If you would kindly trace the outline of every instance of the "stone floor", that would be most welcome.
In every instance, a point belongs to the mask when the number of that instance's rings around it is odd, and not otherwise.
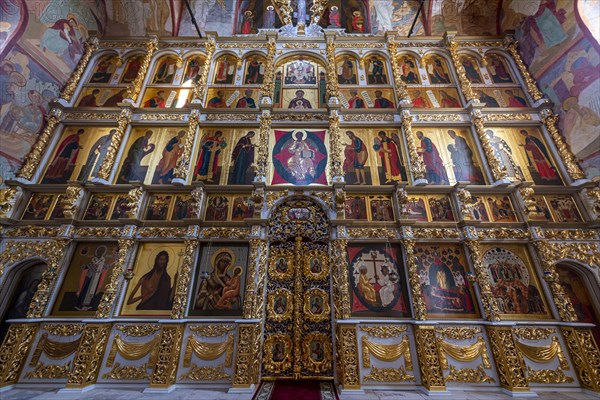
[[[113,389],[97,388],[83,393],[79,392],[64,392],[58,393],[56,389],[42,388],[16,388],[0,393],[0,400],[78,400],[82,399],[89,400],[251,400],[252,394],[229,394],[224,390],[200,390],[184,388],[177,389],[167,394],[162,393],[144,394],[138,389]],[[453,400],[509,400],[510,396],[498,392],[480,391],[452,391],[448,396],[428,396],[415,391],[398,391],[366,390],[363,394],[342,394],[339,400],[415,400],[447,398]],[[600,395],[595,395],[572,391],[562,392],[548,392],[537,392],[537,399],[542,400],[600,400]]]

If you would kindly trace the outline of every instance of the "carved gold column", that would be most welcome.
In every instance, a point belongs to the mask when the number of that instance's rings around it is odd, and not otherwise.
[[[329,130],[330,144],[331,166],[331,175],[334,181],[339,181],[343,178],[342,163],[342,156],[341,136],[339,126],[340,117],[337,109],[333,109],[329,117]]]
[[[48,265],[43,274],[41,280],[30,304],[27,314],[27,318],[40,318],[42,315],[47,305],[50,294],[50,290],[54,288],[60,267],[60,262],[68,245],[70,244],[71,240],[69,239],[56,239],[48,241],[44,249],[46,253],[42,255],[45,257]]]
[[[471,84],[466,75],[466,72],[460,60],[458,52],[458,44],[454,37],[448,37],[448,44],[452,60],[458,75],[459,83],[462,91],[467,101],[478,100],[474,93],[472,89]]]
[[[600,392],[600,351],[590,329],[588,328],[562,327],[561,329],[577,374],[582,387],[595,392]]]
[[[187,305],[188,294],[192,271],[194,264],[194,257],[198,244],[198,240],[194,238],[185,240],[185,250],[182,264],[173,301],[173,306],[171,314],[171,319],[179,319],[184,318]]]
[[[114,265],[111,274],[110,279],[104,290],[104,292],[95,315],[96,318],[107,318],[110,314],[114,302],[116,297],[116,294],[120,279],[126,269],[126,259],[131,249],[135,242],[133,238],[123,238],[118,240],[118,259],[116,265]]]
[[[543,118],[542,120],[554,143],[569,175],[573,180],[584,179],[585,175],[577,163],[575,157],[566,144],[563,137],[558,130],[556,126],[559,118],[557,115],[553,114],[551,110],[547,110],[541,114]]]
[[[245,293],[244,308],[244,318],[248,319],[253,318],[261,318],[264,304],[264,288],[263,290],[267,261],[267,241],[254,238],[249,240],[250,248],[250,253],[247,276],[247,281]]]
[[[163,324],[161,333],[156,365],[153,371],[150,383],[150,387],[155,388],[166,388],[170,386],[175,382],[177,369],[182,342],[184,327],[183,325],[167,324]]]
[[[280,18],[283,23],[283,25],[287,25],[292,23],[292,16],[293,10],[291,6],[289,0],[273,0],[272,3],[275,7]]]
[[[117,127],[116,131],[112,137],[111,142],[97,175],[97,177],[106,181],[109,179],[111,171],[115,163],[115,159],[120,145],[125,133],[126,128],[130,121],[131,115],[130,111],[126,110],[122,110],[120,114],[117,118],[118,127]]]
[[[344,390],[357,390],[361,388],[360,375],[358,341],[357,336],[356,325],[352,324],[338,324],[337,329],[338,365],[337,363],[338,378]]]
[[[471,118],[478,136],[481,142],[487,162],[492,172],[493,178],[496,182],[507,178],[507,174],[506,167],[500,163],[495,154],[495,152],[488,135],[486,134],[484,126],[483,116],[480,109],[475,108],[471,112]]]
[[[414,319],[419,320],[427,320],[427,314],[425,302],[421,289],[418,272],[418,266],[414,252],[415,240],[410,238],[406,238],[402,240],[405,251],[406,251],[407,265],[413,305],[414,311]]]
[[[487,268],[483,264],[483,257],[481,248],[481,244],[478,239],[476,229],[472,227],[465,228],[465,243],[469,249],[475,273],[476,281],[479,287],[479,291],[484,311],[488,320],[495,321],[500,321],[500,311],[493,295],[490,282]]]
[[[24,364],[34,338],[39,326],[32,324],[11,324],[0,349],[0,387],[11,385],[17,382],[22,368]]]
[[[400,65],[397,59],[397,51],[398,45],[395,39],[395,36],[392,35],[387,37],[387,42],[388,50],[391,60],[392,72],[394,79],[394,87],[396,92],[396,96],[401,104],[402,103],[410,104],[411,100],[407,90],[407,86],[401,78],[402,74]]]
[[[33,177],[36,169],[39,165],[44,152],[48,147],[49,142],[56,128],[60,121],[59,114],[61,113],[52,111],[54,113],[46,117],[46,124],[43,131],[40,135],[30,152],[28,154],[24,162],[17,175],[17,177],[27,180],[31,180]]]
[[[538,88],[535,81],[530,74],[521,57],[518,51],[518,42],[512,37],[509,36],[504,39],[503,44],[512,56],[517,66],[526,85],[528,91],[534,101],[540,100],[543,96],[542,92]]]
[[[438,352],[434,326],[429,326],[423,325],[421,326],[415,326],[415,337],[422,383],[425,388],[430,391],[446,391],[444,378]]]
[[[554,263],[558,260],[553,255],[552,244],[545,240],[541,239],[534,240],[534,244],[538,251],[544,272],[544,278],[548,284],[551,290],[553,299],[560,317],[562,321],[578,321],[577,315],[570,298],[566,293],[560,282],[558,273]]]
[[[0,218],[5,218],[9,216],[15,205],[19,196],[22,192],[22,189],[18,187],[7,187],[0,190]],[[2,274],[2,270],[0,266],[0,275]]]
[[[183,150],[181,155],[177,161],[177,165],[174,170],[173,174],[174,178],[183,180],[184,184],[188,177],[194,141],[197,129],[199,122],[200,114],[194,109],[189,117],[189,123]]]
[[[328,37],[326,44],[327,66],[327,79],[326,84],[327,98],[328,102],[332,97],[336,99],[339,95],[339,86],[337,73],[336,69],[335,48],[335,33],[332,37]]]
[[[84,193],[84,191],[82,187],[76,184],[74,185],[70,185],[66,188],[65,195],[61,197],[61,204],[65,218],[74,219],[76,214],[79,203]]]
[[[489,339],[489,343],[491,347],[501,386],[513,392],[522,392],[529,391],[529,387],[525,370],[525,364],[516,347],[511,327],[499,326],[488,326],[487,331]]]
[[[255,181],[266,181],[268,161],[268,145],[271,126],[271,115],[270,110],[267,109],[262,111],[260,118],[259,116],[260,124],[257,151],[257,168],[255,176]]]
[[[269,37],[267,43],[267,53],[266,60],[265,71],[262,88],[261,89],[262,96],[268,98],[271,104],[274,94],[275,65],[276,47],[276,41],[274,37]]]
[[[71,388],[81,388],[95,383],[100,369],[102,360],[106,347],[111,328],[111,324],[87,324],[81,338],[81,340],[73,361],[73,366],[67,381],[66,387]]]
[[[349,319],[351,314],[350,289],[348,279],[348,265],[346,249],[347,248],[348,240],[344,239],[336,239],[332,241],[332,264],[331,262],[334,296],[334,303],[335,319]]]
[[[70,101],[84,73],[87,66],[92,55],[98,48],[98,39],[95,37],[90,37],[89,40],[84,43],[84,52],[78,63],[76,68],[69,78],[63,89],[60,94],[60,98],[64,99],[66,101]]]
[[[198,81],[194,86],[193,91],[193,95],[192,100],[197,100],[203,102],[205,97],[208,79],[210,68],[212,64],[214,52],[216,48],[215,38],[211,37],[207,41],[205,45],[206,53],[206,57],[203,68],[202,73]]]
[[[233,384],[233,388],[247,388],[258,383],[258,375],[260,363],[260,354],[259,354],[261,334],[260,325],[257,323],[240,323],[238,326],[238,336]]]
[[[411,115],[409,110],[402,110],[401,119],[410,158],[410,167],[414,180],[416,181],[425,179],[426,168],[422,158],[417,151],[412,129],[412,124],[413,116]]]
[[[155,37],[145,43],[146,53],[136,77],[128,89],[126,97],[130,99],[134,102],[138,99],[140,93],[142,88],[143,82],[145,78],[152,59],[153,54],[158,47],[158,39]],[[114,143],[114,136],[113,141]]]

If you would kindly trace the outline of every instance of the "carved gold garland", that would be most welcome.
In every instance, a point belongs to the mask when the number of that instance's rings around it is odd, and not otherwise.
[[[474,337],[481,332],[481,328],[477,327],[439,327],[435,329],[436,333],[443,337],[450,339],[459,340],[463,340],[470,339]]]
[[[532,118],[530,114],[518,113],[512,114],[486,114],[484,117],[486,121],[494,122],[499,121],[520,121],[531,120]]]
[[[334,179],[339,179],[343,176],[342,165],[343,162],[341,158],[342,151],[341,134],[339,126],[340,118],[337,110],[333,110],[329,118],[329,133],[331,153],[331,173]],[[336,99],[337,97],[337,87],[336,90]]]
[[[81,334],[84,331],[85,325],[81,324],[43,324],[41,328],[42,331],[45,331],[52,335],[57,336],[73,336]]]
[[[48,338],[48,333],[45,332],[40,339],[37,344],[29,364],[31,367],[37,364],[43,352],[48,358],[57,360],[58,359],[62,359],[67,357],[75,352],[79,346],[81,341],[81,337],[69,342],[56,341]]]
[[[228,334],[227,339],[223,342],[210,343],[208,342],[201,342],[195,339],[194,335],[189,335],[184,355],[183,364],[184,367],[190,367],[192,358],[192,354],[196,355],[200,360],[207,361],[211,361],[219,359],[221,356],[225,355],[224,366],[228,368],[232,367],[233,363],[234,339],[234,334]]]
[[[389,382],[387,383],[400,382],[415,382],[416,378],[412,375],[408,374],[405,368],[402,365],[398,368],[378,368],[374,366],[370,369],[369,374],[364,376],[364,381]]]
[[[101,365],[101,361],[108,340],[111,324],[87,324],[84,331],[79,348],[77,350],[73,363],[72,369],[67,381],[67,387],[84,387],[96,382],[97,376]]]
[[[490,282],[487,268],[483,265],[483,256],[480,241],[473,239],[467,239],[465,243],[469,249],[475,273],[477,283],[479,287],[480,295],[483,306],[487,319],[494,321],[500,321],[500,311],[493,295]]]
[[[527,376],[528,382],[534,383],[547,384],[553,384],[570,383],[574,382],[574,378],[565,375],[563,371],[559,368],[555,370],[544,369],[536,370],[533,369],[528,366],[527,369]]]
[[[422,238],[449,239],[453,239],[460,238],[460,233],[457,229],[449,228],[416,228],[412,230],[414,238]]]
[[[518,42],[511,37],[506,37],[503,42],[504,47],[507,49],[512,56],[516,64],[527,87],[527,90],[535,102],[543,98],[543,94],[541,92],[538,88],[535,81],[532,77],[522,59],[519,53],[517,48]]]
[[[559,341],[557,337],[553,336],[550,345],[534,346],[525,344],[515,340],[516,347],[519,351],[521,355],[537,363],[547,363],[551,361],[556,357],[558,358],[561,369],[566,370],[571,369],[563,352]]]
[[[112,238],[116,238],[121,235],[122,229],[118,228],[102,227],[83,227],[81,228],[75,228],[74,233],[74,237],[93,237]]]
[[[240,324],[238,330],[238,343],[236,353],[233,385],[240,387],[247,387],[253,384],[257,383],[260,361],[259,349],[260,345],[261,333],[259,324],[251,323],[253,324]]]
[[[462,92],[468,102],[477,99],[472,89],[471,84],[466,75],[466,71],[460,59],[460,55],[458,53],[458,43],[453,37],[448,40],[448,45],[451,57],[458,76],[458,78]]]
[[[135,102],[137,100],[142,88],[142,85],[145,78],[152,59],[153,54],[157,50],[158,46],[158,38],[152,38],[144,44],[146,51],[139,70],[137,75],[134,80],[129,87],[127,91],[127,97]]]
[[[414,179],[424,179],[426,170],[426,168],[422,158],[418,153],[416,147],[412,131],[412,120],[413,118],[408,110],[402,110],[402,125],[407,144],[408,150],[409,150],[410,162],[411,171]]]
[[[133,239],[128,238],[124,238],[118,240],[118,252],[117,261],[113,267],[108,283],[106,285],[96,313],[96,318],[105,318],[109,316],[114,302],[116,298],[117,288],[126,269],[126,263],[127,257],[131,249],[135,242]]]
[[[379,238],[383,239],[386,238],[390,239],[392,238],[396,238],[397,233],[396,229],[388,228],[348,228],[348,236],[355,238]]]
[[[121,363],[115,363],[110,371],[102,375],[102,379],[125,380],[149,380],[152,375],[146,371],[152,367],[145,363],[139,366],[135,366],[127,365],[121,366]]]
[[[550,111],[548,111],[542,120],[552,139],[560,155],[566,169],[572,179],[576,180],[585,178],[585,175],[577,163],[575,157],[566,144],[563,137],[558,130],[556,126],[559,118]]]
[[[190,326],[189,329],[190,331],[195,333],[199,336],[208,337],[218,337],[223,336],[229,332],[233,331],[236,329],[235,325],[196,325],[194,326]]]
[[[163,325],[162,331],[160,337],[160,342],[158,346],[157,362],[150,381],[151,386],[158,387],[167,387],[175,383],[177,366],[179,359],[180,350],[182,343],[183,331],[184,327],[175,325]]]
[[[131,361],[138,360],[148,355],[150,355],[148,363],[149,368],[152,368],[156,365],[158,353],[157,354],[158,348],[157,346],[160,340],[160,335],[155,336],[151,340],[142,343],[134,342],[128,342],[122,339],[121,338],[120,334],[116,334],[113,340],[108,358],[107,357],[106,367],[112,367],[115,361],[116,355],[119,354],[123,359]]]
[[[452,364],[449,369],[449,374],[445,378],[446,383],[447,382],[478,383],[495,383],[495,379],[487,375],[483,366],[479,365],[476,369],[470,368],[464,368],[458,369]]]
[[[375,114],[344,114],[343,117],[344,122],[387,122],[394,121],[394,115],[387,113],[385,114],[379,113]]]
[[[198,81],[193,88],[193,95],[192,99],[195,100],[203,101],[205,96],[208,80],[208,76],[216,46],[215,40],[211,36],[205,44],[206,53],[205,56],[206,56],[202,72]]]
[[[415,240],[413,239],[406,238],[402,240],[406,254],[407,266],[411,291],[414,314],[414,318],[417,320],[425,320],[427,316],[426,306],[424,296],[421,290],[420,282],[418,272],[418,266],[416,258],[414,254]]]
[[[196,364],[192,363],[190,368],[187,373],[181,375],[179,379],[182,380],[207,381],[229,381],[233,378],[229,374],[225,372],[225,368],[224,363],[214,367],[212,366],[197,366]]]
[[[192,272],[194,265],[194,258],[199,242],[195,239],[187,239],[185,242],[185,248],[183,256],[183,262],[179,271],[179,276],[173,300],[173,306],[171,314],[171,319],[177,319],[184,318],[187,306],[188,296],[188,292],[190,284]]]
[[[33,370],[24,375],[26,379],[63,379],[68,377],[71,367],[71,362],[67,362],[66,364],[62,365],[47,365],[41,362],[38,362]]]
[[[401,68],[398,62],[397,56],[397,52],[398,44],[393,37],[389,37],[387,41],[387,45],[390,56],[392,67],[392,73],[394,78],[396,93],[398,100],[405,103],[410,104],[411,100],[407,90],[406,85],[402,79],[401,80],[402,75]]]
[[[334,312],[337,319],[346,319],[350,317],[350,290],[346,265],[347,265],[347,256],[346,249],[348,241],[344,239],[336,239],[332,241],[331,249],[332,253],[332,274],[333,286]]]
[[[462,120],[461,115],[457,114],[415,114],[414,116],[417,121],[423,121],[427,122],[436,121],[449,121],[458,122]]]
[[[118,125],[115,132],[112,137],[110,144],[97,175],[101,179],[108,180],[113,166],[116,160],[116,155],[126,130],[131,118],[131,112],[125,109],[116,117]]]
[[[546,339],[552,334],[556,332],[556,328],[536,328],[530,327],[532,328],[514,328],[513,331],[514,335],[518,338],[529,340],[535,340]]]
[[[405,365],[404,365],[407,370],[412,371],[413,367],[408,336],[405,334],[400,342],[393,344],[382,344],[371,341],[365,336],[361,337],[362,350],[363,368],[371,368],[371,363],[370,356],[372,355],[379,360],[386,362],[394,361],[404,356]]]
[[[177,165],[173,172],[173,177],[186,180],[189,171],[191,154],[193,149],[192,149],[200,117],[198,113],[194,111],[189,118],[189,124],[185,139],[183,151],[181,155],[177,161]]]
[[[327,100],[329,103],[331,98],[337,98],[339,95],[339,85],[337,73],[335,51],[336,46],[335,41],[335,36],[327,38],[326,44],[327,66],[327,79],[326,84]],[[331,151],[334,151],[333,147]]]
[[[19,376],[32,342],[38,329],[37,325],[23,324],[11,324],[1,347],[0,348],[0,386],[4,386],[16,383]]]
[[[436,340],[440,359],[440,363],[443,369],[449,369],[449,364],[447,358],[449,356],[458,361],[463,362],[470,362],[475,360],[480,357],[481,357],[483,367],[487,369],[491,368],[490,360],[485,343],[482,336],[478,336],[476,342],[470,345],[457,345],[446,342],[440,339]]]

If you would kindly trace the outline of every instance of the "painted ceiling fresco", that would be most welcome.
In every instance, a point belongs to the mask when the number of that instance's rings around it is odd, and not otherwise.
[[[123,36],[145,36],[152,33],[162,36],[197,36],[184,0],[1,0],[0,5],[0,78],[3,84],[0,91],[0,181],[12,177],[41,131],[49,100],[55,97],[77,63],[83,51],[83,43],[93,31],[100,37]],[[600,145],[588,146],[600,142],[600,76],[599,13],[598,0],[425,0],[412,36],[442,35],[446,31],[457,31],[459,35],[498,35],[508,30],[514,30],[524,59],[545,93],[555,103],[555,111],[560,114],[563,134],[590,177],[600,176]],[[323,27],[337,27],[353,34],[380,34],[389,30],[397,30],[401,36],[407,36],[420,4],[420,0],[330,0],[320,22]],[[271,0],[188,0],[200,30],[217,32],[221,36],[256,34],[259,29],[282,26],[280,16],[270,8]],[[358,11],[365,22],[357,28],[352,16]],[[309,7],[312,1],[300,0]],[[291,0],[295,9],[297,0]]]

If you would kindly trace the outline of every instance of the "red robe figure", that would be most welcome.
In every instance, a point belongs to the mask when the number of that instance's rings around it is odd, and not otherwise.
[[[84,129],[79,129],[76,134],[73,134],[66,137],[59,146],[57,150],[56,155],[49,167],[43,180],[42,183],[65,183],[70,177],[74,169],[81,147],[79,143],[80,136],[85,132]]]
[[[426,168],[427,174],[427,178],[431,183],[442,184],[448,184],[449,182],[445,168],[442,160],[436,147],[433,143],[430,138],[424,136],[423,131],[417,131],[417,136],[421,143],[421,148],[417,153],[421,155]]]
[[[531,135],[525,130],[521,130],[520,133],[525,136],[525,143],[524,147],[527,152],[528,163],[536,169],[542,180],[547,182],[559,180],[558,175],[552,166],[551,159],[545,146],[541,140]]]

